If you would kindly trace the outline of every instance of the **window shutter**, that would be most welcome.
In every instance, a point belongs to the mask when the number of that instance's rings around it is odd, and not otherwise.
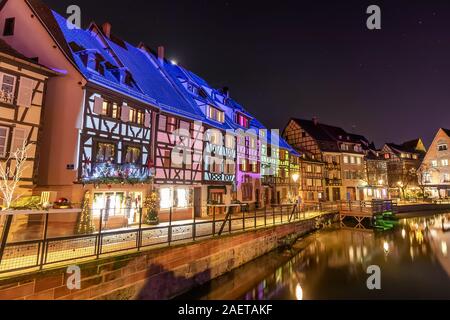
[[[31,107],[32,100],[33,94],[33,90],[35,85],[35,81],[31,79],[25,77],[21,77],[20,80],[20,84],[17,103],[20,106],[27,107],[27,108]]]
[[[125,104],[123,104],[121,108],[121,119],[123,122],[127,122],[129,121],[130,111],[130,107]]]
[[[93,109],[94,113],[98,114],[102,114],[103,106],[103,102],[104,102],[103,98],[96,96],[94,99],[94,107]]]
[[[149,112],[145,112],[145,116],[144,123],[145,127],[150,127],[151,115]]]
[[[19,149],[20,149],[24,146],[24,142],[27,140],[27,136],[28,134],[26,129],[22,128],[15,128],[13,132],[13,139],[11,147],[11,152],[15,152]]]

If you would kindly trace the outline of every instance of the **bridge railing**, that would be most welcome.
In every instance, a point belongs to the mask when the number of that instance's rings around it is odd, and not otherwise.
[[[137,252],[145,248],[158,247],[216,237],[227,234],[291,223],[313,218],[324,213],[337,211],[338,205],[329,203],[301,206],[295,204],[271,205],[261,209],[254,208],[244,205],[213,205],[201,208],[201,211],[208,212],[208,216],[199,218],[194,215],[194,208],[169,208],[166,220],[153,223],[146,218],[146,212],[141,209],[115,211],[93,210],[86,212],[79,210],[33,212],[35,213],[0,212],[0,275],[15,272],[40,270],[48,266],[67,264],[74,261],[97,259],[106,255]],[[190,218],[182,220],[185,214],[190,214]]]
[[[395,201],[389,200],[373,200],[369,201],[340,201],[340,211],[351,212],[358,212],[362,213],[373,214],[373,215],[387,212],[391,212],[395,213],[397,210],[397,205]]]

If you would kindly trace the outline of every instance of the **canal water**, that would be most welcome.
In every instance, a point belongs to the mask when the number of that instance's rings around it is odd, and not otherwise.
[[[338,299],[450,299],[450,257],[448,250],[450,243],[450,213],[416,218],[401,219],[398,226],[393,230],[382,232],[370,230],[343,229],[338,227],[333,227],[308,236],[298,241],[291,250],[273,252],[255,260],[180,297],[182,299],[235,299],[252,300],[281,299],[285,300]],[[368,290],[367,279],[371,276],[367,272],[368,267],[373,265],[380,266],[380,290]]]

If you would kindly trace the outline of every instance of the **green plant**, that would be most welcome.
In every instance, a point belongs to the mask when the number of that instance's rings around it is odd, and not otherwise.
[[[160,223],[159,222],[158,211],[159,197],[157,192],[151,192],[146,198],[144,201],[143,206],[147,213],[144,222],[145,224],[149,224],[151,225]]]
[[[28,196],[26,197],[22,197],[17,200],[11,205],[11,209],[16,210],[42,210],[41,198],[38,196]]]

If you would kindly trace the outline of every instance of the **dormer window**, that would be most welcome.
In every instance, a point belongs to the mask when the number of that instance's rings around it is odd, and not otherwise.
[[[236,113],[236,123],[242,127],[247,128],[249,128],[250,120],[249,118],[240,113]]]
[[[448,150],[448,148],[447,144],[441,144],[439,145],[438,146],[438,151],[444,151]]]
[[[87,50],[83,51],[80,51],[79,54],[82,61],[88,70],[96,72],[104,76],[105,68],[103,64],[105,60],[103,56],[96,52],[92,50]]]
[[[223,111],[219,110],[219,109],[212,106],[208,106],[207,115],[207,116],[209,119],[217,121],[221,123],[224,123],[225,119],[225,115]]]
[[[201,95],[201,97],[206,99],[208,96],[207,92],[202,88],[198,89],[198,93],[200,97]]]

